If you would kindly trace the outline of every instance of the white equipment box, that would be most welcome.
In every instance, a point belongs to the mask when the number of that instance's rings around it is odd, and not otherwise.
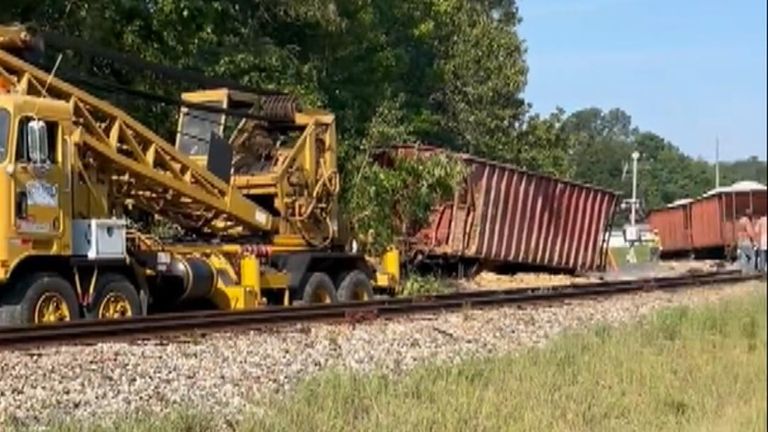
[[[126,221],[122,219],[78,219],[73,221],[73,227],[72,231],[73,241],[73,255],[86,256],[90,259],[123,259],[126,255]]]
[[[625,225],[624,229],[624,233],[625,241],[629,243],[633,243],[641,241],[639,227],[631,225]]]

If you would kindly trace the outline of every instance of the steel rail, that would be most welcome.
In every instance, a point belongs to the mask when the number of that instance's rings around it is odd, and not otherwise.
[[[189,334],[220,331],[231,329],[263,328],[289,324],[328,321],[357,322],[363,320],[394,317],[420,313],[475,307],[503,306],[507,305],[558,301],[576,298],[603,296],[642,291],[662,290],[738,282],[759,279],[759,275],[747,275],[729,271],[680,276],[552,286],[439,294],[419,297],[406,297],[376,300],[364,302],[265,308],[256,310],[231,312],[221,311],[187,312],[107,321],[81,320],[54,325],[22,326],[0,328],[0,349],[32,347],[44,345],[69,345],[80,342],[109,341],[124,339],[140,339],[167,334]]]

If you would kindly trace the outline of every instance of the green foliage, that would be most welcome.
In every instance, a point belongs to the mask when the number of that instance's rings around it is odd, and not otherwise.
[[[515,162],[506,155],[514,148],[513,136],[514,126],[524,117],[526,106],[520,95],[526,83],[527,68],[523,60],[523,47],[515,34],[499,24],[480,8],[454,2],[457,13],[452,17],[451,28],[456,29],[459,37],[452,38],[444,48],[444,58],[437,64],[445,85],[436,95],[437,102],[442,106],[444,128],[453,132],[453,147],[480,156]]]
[[[765,161],[760,161],[755,155],[745,160],[729,162],[721,162],[720,166],[721,184],[731,184],[738,181],[747,180],[752,180],[764,184],[768,183],[768,167]]]
[[[437,294],[447,292],[448,290],[445,284],[441,281],[433,276],[410,275],[403,285],[400,295],[405,296],[413,296]]]
[[[570,151],[574,145],[574,138],[567,133],[563,126],[564,112],[559,109],[547,117],[542,117],[536,114],[528,116],[522,123],[514,136],[514,146],[509,151],[507,159],[522,168],[551,175],[567,178],[573,175],[573,168],[568,159]]]
[[[656,134],[647,132],[636,135],[635,140],[636,149],[642,154],[637,174],[643,178],[643,182],[637,187],[644,198],[646,209],[657,208],[682,198],[699,196],[708,190],[714,188],[714,168],[704,161],[695,160],[684,154],[676,147]]]
[[[340,155],[344,169],[341,176],[344,187],[342,191],[343,214],[349,227],[361,242],[364,249],[378,255],[388,246],[395,243],[398,237],[405,233],[408,226],[422,224],[435,202],[451,197],[462,173],[460,164],[445,157],[430,158],[424,163],[398,158],[393,168],[372,163],[373,152],[385,150],[393,143],[406,142],[412,139],[411,131],[403,120],[404,114],[402,108],[403,96],[383,102],[370,123],[366,136],[358,141],[350,140]]]
[[[584,182],[611,189],[627,192],[626,182],[622,183],[622,168],[632,151],[632,140],[631,117],[617,108],[604,113],[599,108],[590,108],[575,112],[568,116],[563,125],[564,133],[570,136],[573,141],[569,162],[573,169],[572,175],[575,180]]]

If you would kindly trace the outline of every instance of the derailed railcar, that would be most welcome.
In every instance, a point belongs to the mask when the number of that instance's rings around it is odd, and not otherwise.
[[[440,204],[434,208],[429,225],[410,236],[406,252],[417,262],[422,261],[438,264],[457,263],[462,270],[472,271],[484,268],[533,268],[573,273],[605,270],[609,229],[615,212],[619,194],[616,192],[530,172],[511,166],[464,154],[451,153],[467,164],[468,172],[464,183],[452,200]],[[391,149],[390,153],[403,157],[419,157],[447,151],[436,147],[421,145],[400,145]]]

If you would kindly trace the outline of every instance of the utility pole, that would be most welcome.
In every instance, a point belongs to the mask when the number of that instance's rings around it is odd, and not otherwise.
[[[720,184],[719,167],[719,137],[716,136],[715,155],[715,188],[719,188]]]

